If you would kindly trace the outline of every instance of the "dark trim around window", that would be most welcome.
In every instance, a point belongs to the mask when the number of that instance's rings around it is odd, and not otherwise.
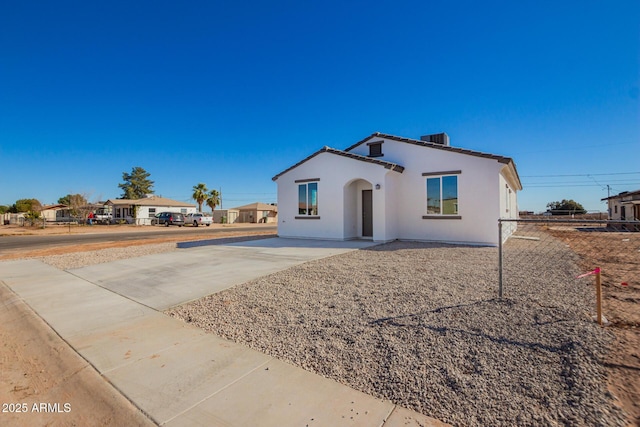
[[[461,216],[457,215],[440,214],[438,215],[428,215],[422,216],[422,219],[448,219],[461,220],[462,218]]]
[[[318,220],[322,218],[319,216],[296,216],[293,218],[298,219],[303,219]]]
[[[320,181],[320,178],[309,178],[311,179],[307,179],[295,180],[294,183],[300,183],[315,182]]]
[[[451,175],[456,175],[461,174],[462,171],[460,170],[455,170],[453,171],[431,172],[422,173],[422,176],[432,176]]]

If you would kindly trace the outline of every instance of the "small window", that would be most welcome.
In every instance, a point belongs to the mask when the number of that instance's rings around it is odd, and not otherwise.
[[[614,205],[614,213],[618,214],[616,213],[618,213],[618,206],[616,205]]]
[[[458,215],[458,184],[457,175],[451,175],[447,176],[431,177],[427,179],[427,215]]]
[[[309,183],[305,183],[298,186],[299,199],[298,204],[298,215],[309,215],[318,216],[318,203],[317,199],[318,187],[318,182],[311,182]]]
[[[181,208],[180,213],[185,214],[187,214],[187,209],[185,208]]]

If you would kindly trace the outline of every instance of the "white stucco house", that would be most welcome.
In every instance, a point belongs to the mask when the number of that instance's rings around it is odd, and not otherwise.
[[[153,195],[139,199],[110,199],[105,202],[105,206],[111,207],[113,214],[113,222],[124,221],[128,223],[134,223],[137,225],[151,225],[153,219],[157,213],[168,211],[186,214],[198,212],[196,205]]]
[[[494,245],[498,244],[498,218],[518,218],[517,193],[522,187],[514,161],[507,157],[452,147],[446,134],[427,135],[417,140],[379,133],[375,133],[343,150],[324,147],[273,177],[278,186],[278,233],[280,237],[331,239],[370,239],[381,242],[400,240],[434,241]]]

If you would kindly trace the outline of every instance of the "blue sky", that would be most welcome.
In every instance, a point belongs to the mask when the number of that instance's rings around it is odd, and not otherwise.
[[[189,1],[84,2],[63,1],[0,2],[0,204],[11,204],[22,198],[36,198],[46,205],[69,193],[87,194],[91,201],[119,197],[123,173],[138,165],[150,172],[156,194],[191,202],[192,187],[200,182],[222,191],[224,208],[257,201],[276,202],[276,186],[270,178],[325,145],[343,149],[376,131],[412,138],[447,131],[454,146],[513,157],[525,188],[519,195],[520,210],[543,211],[547,202],[571,197],[590,210],[606,210],[600,198],[622,191],[640,189],[640,1],[435,2],[427,1]]]

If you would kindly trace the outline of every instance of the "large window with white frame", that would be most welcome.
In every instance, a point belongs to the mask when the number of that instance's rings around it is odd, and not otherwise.
[[[458,196],[458,176],[461,171],[451,171],[453,172],[436,174],[427,173],[423,174],[426,178],[426,195],[427,203],[426,210],[427,216],[453,216],[457,217],[459,215]]]
[[[318,182],[306,182],[298,185],[298,215],[314,216],[318,215]]]

